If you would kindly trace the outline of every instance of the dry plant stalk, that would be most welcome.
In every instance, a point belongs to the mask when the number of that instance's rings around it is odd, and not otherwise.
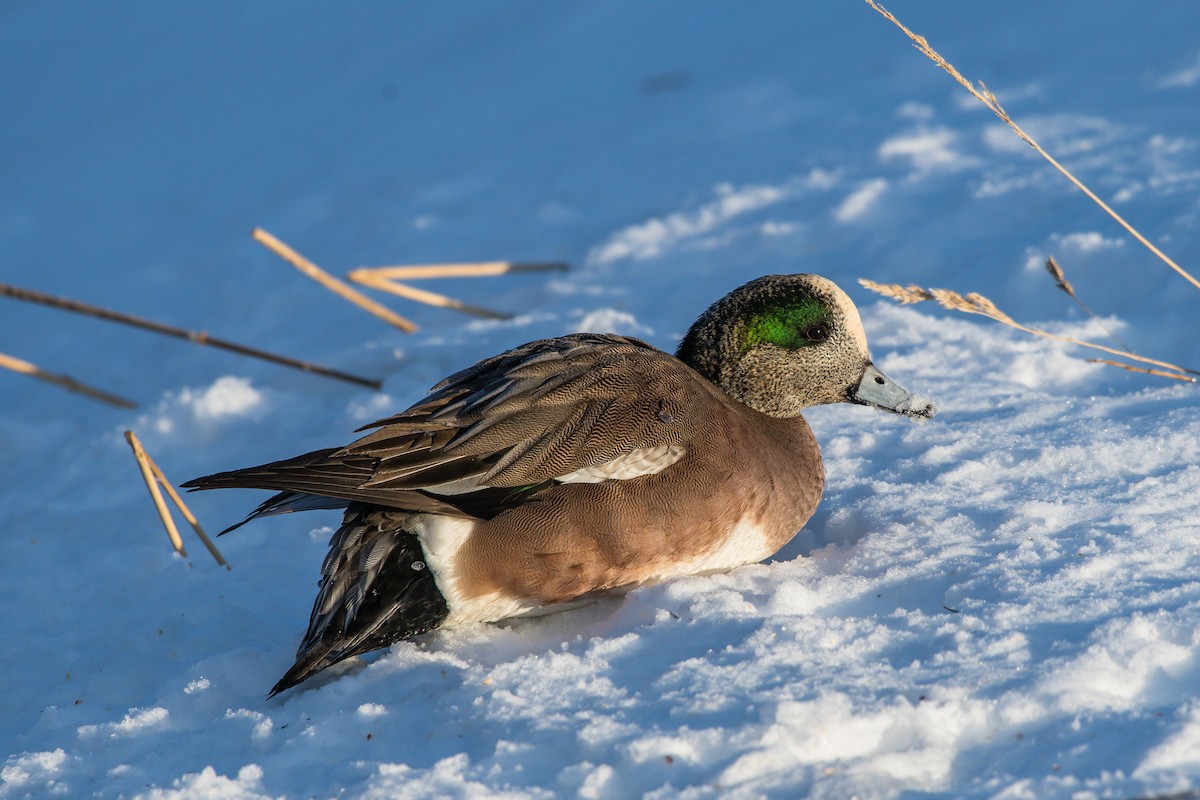
[[[388,292],[397,296],[434,306],[446,308],[484,318],[503,320],[511,319],[512,315],[469,304],[454,298],[403,284],[391,279],[379,276],[369,269],[356,269],[347,274],[347,279],[376,290]]]
[[[994,96],[981,81],[977,87],[970,82],[951,64],[932,48],[924,37],[914,33],[875,0],[864,0],[875,10],[903,31],[920,52],[948,74],[1004,122],[1022,139],[1138,241],[1176,272],[1196,287],[1200,289],[1200,282],[1166,255],[1048,153],[1027,133],[1013,121]]]
[[[494,276],[519,272],[550,271],[568,271],[568,264],[561,262],[518,262],[497,261],[491,262],[431,264],[363,268],[357,271],[368,271],[381,278],[414,280],[428,278],[471,277]]]
[[[860,278],[859,283],[868,289],[905,305],[931,300],[948,309],[984,316],[1031,335],[1081,346],[1149,364],[1179,373],[1193,372],[1171,363],[1145,357],[1131,352],[1118,350],[1101,345],[1055,334],[1018,323],[1002,311],[989,299],[977,293],[962,294],[946,289],[927,289],[914,285],[883,284]],[[1193,384],[1196,379],[1183,374],[1165,375]]]
[[[1175,373],[1152,369],[1138,367],[1107,359],[1094,358],[1090,358],[1086,360],[1091,363],[1098,363],[1121,368],[1129,371],[1153,375],[1170,378],[1187,382],[1196,382],[1194,378],[1189,377]]]
[[[348,273],[347,278],[352,281],[371,288],[430,305],[447,308],[489,319],[510,320],[513,315],[469,304],[447,296],[409,286],[397,281],[437,278],[495,276],[518,272],[566,270],[568,265],[561,262],[518,262],[497,261],[491,262],[432,264],[359,268]]]
[[[1056,285],[1076,302],[1085,313],[1096,322],[1117,345],[1126,352],[1132,352],[1131,348],[1112,332],[1082,299],[1078,296],[1061,267],[1051,255],[1047,260],[1046,269],[1055,281]]]
[[[1046,269],[1055,281],[1057,286],[1063,291],[1073,298],[1092,316],[1094,316],[1084,303],[1076,294],[1073,287],[1067,279],[1063,271],[1054,258],[1051,256],[1047,258]]]
[[[149,457],[135,433],[131,430],[125,430],[125,437],[132,450],[157,511],[175,550],[184,558],[188,557],[177,527],[160,491],[160,486],[165,489],[172,501],[197,534],[209,552],[220,566],[224,566],[227,570],[231,568],[172,485],[165,477],[158,465]]]
[[[190,341],[196,344],[210,346],[307,372],[369,387],[378,390],[383,385],[380,381],[356,376],[316,364],[276,354],[212,336],[204,332],[192,331],[121,312],[114,311],[74,300],[5,284],[0,284],[0,294],[19,300],[32,302],[110,321]]]
[[[403,331],[409,333],[415,332],[418,328],[415,324],[351,287],[320,268],[268,232],[260,228],[255,228],[252,233],[254,239],[306,275],[345,299]]]
[[[0,368],[5,368],[21,374],[27,375],[115,407],[131,409],[138,407],[135,402],[97,388],[85,384],[67,375],[47,372],[31,363],[15,357],[0,353]]]

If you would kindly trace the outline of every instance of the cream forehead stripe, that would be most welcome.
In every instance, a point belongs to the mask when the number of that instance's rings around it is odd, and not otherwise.
[[[831,302],[837,309],[844,320],[847,332],[851,335],[861,352],[866,356],[869,352],[866,337],[859,313],[854,303],[844,291],[832,281],[817,275],[808,275],[809,279],[814,288],[827,293]]]

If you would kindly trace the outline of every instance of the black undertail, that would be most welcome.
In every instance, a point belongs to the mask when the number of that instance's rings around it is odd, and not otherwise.
[[[330,550],[323,564],[319,590],[305,636],[298,649],[296,662],[272,688],[269,697],[297,684],[337,662],[438,628],[449,615],[448,606],[426,562],[419,538],[408,527],[412,514],[357,503],[349,505],[341,526],[330,539]]]

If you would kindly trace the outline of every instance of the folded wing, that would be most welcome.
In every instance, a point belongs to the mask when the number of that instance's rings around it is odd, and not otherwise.
[[[284,461],[205,477],[184,485],[199,489],[230,487],[272,489],[282,493],[266,501],[251,517],[316,506],[309,496],[368,503],[400,510],[488,518],[563,480],[625,479],[667,467],[685,451],[688,407],[682,400],[698,391],[720,393],[696,373],[671,356],[638,340],[614,335],[578,334],[526,344],[452,375],[409,410],[364,427],[372,432],[344,448],[318,451]]]

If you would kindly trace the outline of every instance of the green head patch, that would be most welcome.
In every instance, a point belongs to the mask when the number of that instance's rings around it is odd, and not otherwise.
[[[821,343],[829,337],[832,325],[830,311],[826,304],[810,296],[792,298],[755,309],[745,319],[739,343],[742,353],[762,344],[772,344],[785,349],[796,349]]]

